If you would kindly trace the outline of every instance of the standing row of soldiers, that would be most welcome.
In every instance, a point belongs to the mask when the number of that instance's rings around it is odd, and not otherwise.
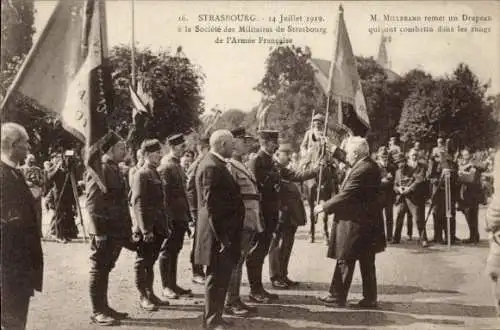
[[[246,265],[250,288],[250,302],[265,303],[279,298],[264,289],[262,282],[263,263],[268,252],[270,256],[270,275],[273,287],[283,289],[299,285],[288,277],[288,265],[297,226],[305,224],[305,213],[298,189],[292,182],[310,179],[316,176],[320,167],[319,161],[307,171],[296,172],[287,168],[293,149],[287,144],[278,144],[278,131],[263,131],[259,132],[260,150],[246,165],[242,160],[249,153],[252,141],[243,128],[231,132],[222,130],[213,133],[211,138],[200,140],[199,155],[185,175],[179,161],[185,150],[184,135],[178,134],[167,138],[169,153],[162,159],[162,144],[157,140],[145,140],[138,153],[140,164],[129,172],[130,188],[129,193],[118,165],[126,156],[125,142],[115,135],[110,135],[102,149],[106,153],[102,165],[103,177],[108,191],[103,192],[93,177],[87,174],[86,181],[87,206],[90,216],[91,252],[90,293],[93,312],[90,320],[100,325],[113,325],[129,315],[110,308],[107,293],[110,272],[123,247],[136,252],[135,275],[141,309],[153,311],[169,302],[156,296],[153,290],[154,275],[153,266],[158,259],[162,286],[162,298],[176,299],[180,296],[192,296],[191,290],[179,287],[177,283],[178,256],[186,235],[191,236],[189,222],[196,222],[191,259],[194,283],[205,283],[206,292],[204,325],[209,328],[223,328],[222,312],[241,316],[256,312],[256,308],[243,303],[239,294],[243,265]],[[223,215],[230,220],[228,230],[222,232],[213,218]],[[210,172],[211,163],[223,162],[227,173]],[[231,179],[226,188],[211,184],[227,174]],[[237,244],[232,244],[227,235],[238,236]],[[241,196],[242,209],[234,198]],[[242,218],[241,229],[237,219],[240,212]],[[213,251],[213,242],[220,245]],[[215,261],[213,255],[220,255]]]
[[[426,222],[428,217],[425,213],[426,202],[430,200],[434,224],[434,236],[431,242],[446,244],[447,236],[446,216],[450,216],[450,233],[451,245],[460,242],[456,236],[456,213],[457,207],[464,213],[470,230],[470,236],[464,243],[479,243],[478,218],[478,209],[484,198],[480,182],[483,169],[481,165],[473,162],[470,153],[467,149],[462,150],[461,155],[457,163],[445,149],[440,150],[436,149],[431,153],[431,159],[425,163],[420,156],[418,150],[414,148],[409,151],[407,157],[401,152],[392,153],[385,147],[381,147],[377,154],[377,161],[383,173],[382,185],[385,196],[384,214],[386,223],[386,235],[388,240],[394,244],[400,243],[403,224],[406,215],[408,219],[408,235],[411,240],[413,220],[416,222],[420,241],[423,247],[429,245],[426,230]],[[448,174],[450,178],[449,210],[445,209],[447,204],[444,178]],[[395,228],[393,228],[393,209],[396,205],[396,221]]]

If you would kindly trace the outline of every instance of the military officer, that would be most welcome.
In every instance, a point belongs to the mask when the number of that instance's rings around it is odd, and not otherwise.
[[[170,299],[178,299],[179,295],[184,296],[192,296],[191,290],[181,288],[177,284],[177,274],[178,256],[182,248],[186,232],[190,232],[189,226],[190,218],[189,206],[186,194],[186,188],[185,184],[186,180],[185,172],[181,166],[180,159],[184,153],[186,148],[184,134],[176,134],[167,138],[167,144],[169,148],[169,153],[164,157],[158,170],[163,186],[164,205],[166,206],[167,216],[172,222],[172,233],[163,243],[160,251],[159,262],[164,297]]]
[[[282,179],[280,189],[280,214],[277,229],[270,244],[269,259],[270,267],[269,267],[272,284],[275,288],[285,289],[296,286],[299,284],[288,277],[288,267],[296,233],[298,227],[306,224],[306,215],[304,206],[300,192],[296,184],[288,180]],[[291,145],[287,143],[281,143],[276,156],[277,161],[281,166],[286,167],[290,163],[293,150]]]
[[[168,302],[163,302],[154,294],[153,289],[154,276],[153,267],[155,262],[159,255],[160,249],[164,241],[169,235],[171,231],[169,222],[164,204],[163,192],[161,179],[156,169],[160,164],[162,153],[162,147],[160,142],[155,139],[144,141],[141,146],[143,152],[144,164],[134,175],[131,188],[132,192],[132,204],[135,220],[134,234],[138,239],[137,255],[135,265],[136,285],[140,294],[140,305],[144,310],[151,311],[157,310],[159,305],[168,305]]]
[[[102,148],[105,153],[102,164],[102,177],[107,191],[103,193],[94,176],[87,174],[86,178],[86,188],[87,208],[89,212],[89,233],[91,237],[91,244],[90,293],[92,309],[91,321],[99,325],[110,325],[118,323],[120,319],[126,318],[129,314],[117,312],[109,306],[107,297],[109,274],[116,262],[123,246],[128,242],[131,236],[131,222],[127,199],[127,194],[125,182],[118,165],[126,156],[126,144],[117,134],[110,133]]]
[[[226,300],[226,313],[239,316],[244,316],[256,311],[256,308],[243,303],[240,297],[240,290],[243,265],[249,252],[255,243],[254,239],[256,235],[264,230],[264,225],[260,210],[260,196],[257,185],[257,181],[254,175],[242,162],[244,156],[248,153],[249,147],[248,143],[250,138],[243,127],[231,131],[235,140],[234,150],[231,159],[229,161],[232,176],[239,185],[245,208],[245,214],[241,239],[241,256],[235,268],[232,273]]]
[[[297,173],[282,166],[276,163],[273,156],[278,148],[278,142],[279,132],[272,130],[262,130],[259,133],[261,147],[258,153],[249,163],[249,168],[256,177],[261,197],[261,208],[264,219],[265,227],[264,231],[258,235],[256,248],[248,255],[246,263],[250,288],[250,300],[259,303],[263,303],[278,299],[277,294],[272,294],[265,290],[262,284],[262,270],[265,257],[268,253],[271,240],[277,228],[279,213],[279,191],[281,179],[293,181],[302,181],[312,178],[318,173],[319,167],[305,173]]]

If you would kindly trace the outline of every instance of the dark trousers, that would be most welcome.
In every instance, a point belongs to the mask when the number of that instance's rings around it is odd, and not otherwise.
[[[276,280],[285,279],[288,275],[288,267],[296,233],[297,227],[298,226],[288,225],[282,228],[278,233],[274,235],[270,244],[269,256],[270,274],[270,278],[272,281]]]
[[[415,202],[409,198],[403,196],[396,206],[397,209],[396,226],[394,234],[394,241],[399,242],[401,238],[401,233],[404,219],[405,215],[409,213],[411,216],[412,220],[416,220],[418,232],[421,240],[427,240],[427,235],[425,227],[425,206],[424,202],[420,203]]]
[[[204,272],[203,267],[202,265],[196,265],[194,261],[194,254],[196,242],[197,232],[196,234],[196,229],[194,230],[192,246],[190,256],[190,262],[192,266],[192,272],[193,276],[199,276],[203,277],[205,276]]]
[[[205,287],[205,305],[203,322],[205,326],[213,326],[221,322],[226,295],[233,269],[234,269],[236,262],[228,251],[221,252],[214,251],[210,265],[207,265]]]
[[[440,242],[444,241],[447,242],[447,228],[446,207],[445,196],[444,192],[440,192],[435,195],[434,204],[433,216],[434,222],[434,240]],[[456,210],[454,205],[454,201],[452,199],[451,206],[450,233],[451,240],[454,241],[456,234]]]
[[[262,274],[263,266],[265,258],[269,251],[269,249],[273,235],[269,229],[266,229],[265,231],[256,235],[257,244],[255,248],[247,257],[246,263],[247,269],[247,274],[251,293],[258,293],[264,290],[262,282]]]
[[[467,206],[463,208],[463,212],[466,218],[470,233],[469,238],[470,240],[475,242],[479,242],[480,238],[480,236],[478,228],[478,218],[479,206],[480,205],[477,204],[473,205]]]
[[[387,200],[389,201],[385,201],[383,208],[384,217],[385,217],[386,236],[387,240],[392,240],[393,232],[393,208],[394,204],[392,200]]]
[[[154,273],[153,268],[154,264],[158,258],[160,250],[165,238],[161,235],[155,234],[153,241],[149,243],[142,241],[138,242],[135,265],[135,275],[136,285],[141,297],[149,297],[153,292]]]
[[[340,302],[346,302],[348,294],[351,284],[356,262],[356,260],[343,260],[339,259],[336,264],[334,273],[329,291],[331,295],[335,297]],[[368,301],[373,302],[377,302],[377,287],[375,263],[375,254],[369,253],[358,259],[362,278],[363,298]]]
[[[162,288],[169,288],[176,291],[177,285],[177,272],[178,256],[182,248],[185,232],[185,230],[183,229],[174,228],[171,235],[166,239],[164,241],[161,246],[159,256],[159,266],[162,284]]]
[[[314,195],[314,199],[309,198],[311,199],[308,200],[309,206],[309,216],[311,220],[310,221],[310,234],[313,241],[315,237],[316,225],[318,218],[321,217],[323,222],[323,233],[325,237],[328,237],[329,232],[328,223],[328,215],[324,214],[324,213],[317,215],[314,214],[314,209],[316,202],[316,195]],[[320,200],[320,202],[324,202],[324,200]]]
[[[109,273],[114,267],[122,248],[122,241],[113,237],[109,237],[104,241],[97,242],[94,235],[91,238],[91,250],[90,259],[91,263],[90,270],[90,281],[89,285],[90,293],[90,297],[93,313],[106,313],[106,311],[109,307],[108,298]]]
[[[26,328],[27,319],[29,303],[30,299],[33,294],[33,290],[26,290],[23,288],[17,288],[2,282],[1,293],[1,328],[7,330],[22,330]]]

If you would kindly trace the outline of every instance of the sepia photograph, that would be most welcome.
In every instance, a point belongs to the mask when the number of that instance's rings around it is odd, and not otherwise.
[[[358,1],[74,0],[1,0],[0,93],[1,330],[90,330],[108,326],[123,329],[332,329],[500,329],[500,2],[495,0]]]

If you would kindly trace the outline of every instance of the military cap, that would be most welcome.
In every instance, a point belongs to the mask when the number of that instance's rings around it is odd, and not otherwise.
[[[317,121],[324,122],[325,118],[322,114],[315,114],[312,119],[312,121]]]
[[[259,137],[264,140],[273,140],[277,142],[279,137],[279,131],[275,130],[262,130],[260,131],[259,132]]]
[[[180,133],[179,134],[175,134],[168,137],[167,140],[168,145],[172,146],[176,146],[185,143],[184,135]]]
[[[231,130],[231,132],[234,138],[240,138],[244,139],[247,138],[251,138],[250,136],[246,134],[246,132],[245,128],[241,127]]]
[[[143,154],[145,152],[154,152],[158,151],[162,149],[161,143],[156,139],[148,139],[150,140],[145,140],[141,145],[141,149],[143,150]]]
[[[402,153],[398,153],[393,156],[394,160],[395,163],[399,163],[407,161],[406,160],[406,158],[404,154]]]
[[[292,152],[294,151],[291,144],[289,143],[280,143],[278,150],[278,152]]]
[[[104,138],[104,141],[101,147],[102,152],[106,152],[112,147],[119,142],[123,140],[119,135],[114,132],[108,132]]]

